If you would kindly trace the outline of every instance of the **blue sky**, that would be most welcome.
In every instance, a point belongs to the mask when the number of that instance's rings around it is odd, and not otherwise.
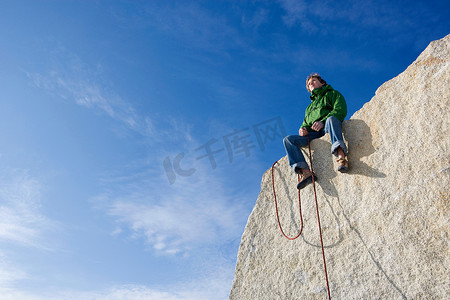
[[[370,100],[380,85],[405,70],[429,43],[450,33],[450,3],[443,1],[64,1],[5,1],[0,4],[0,299],[227,299],[233,277],[239,243],[245,224],[258,196],[262,174],[277,160],[285,155],[281,137],[297,132],[309,100],[304,81],[309,72],[318,72],[346,98],[349,109],[348,118]]]

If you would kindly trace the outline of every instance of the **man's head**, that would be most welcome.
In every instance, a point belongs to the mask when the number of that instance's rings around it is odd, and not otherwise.
[[[307,88],[308,92],[312,92],[315,89],[327,84],[325,80],[324,81],[318,73],[312,73],[307,77],[306,84],[306,90]]]

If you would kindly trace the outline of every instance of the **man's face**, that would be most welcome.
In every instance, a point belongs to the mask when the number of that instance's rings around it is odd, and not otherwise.
[[[312,92],[314,89],[322,87],[324,85],[316,78],[312,77],[309,81],[308,84],[309,90]]]

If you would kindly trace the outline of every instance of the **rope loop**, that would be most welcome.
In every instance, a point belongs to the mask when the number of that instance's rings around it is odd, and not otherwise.
[[[320,220],[316,189],[315,185],[314,172],[312,161],[311,149],[309,136],[305,136],[307,137],[310,163],[312,175],[312,180],[315,200],[319,231],[323,259],[325,278],[326,278],[327,290],[329,300],[331,300],[331,295],[329,285],[327,270],[324,250],[322,234]],[[299,211],[301,223],[301,227],[299,233],[295,237],[291,237],[287,236],[284,232],[280,221],[279,216],[277,205],[277,201],[275,189],[274,178],[274,167],[279,161],[275,161],[271,167],[272,181],[272,186],[275,203],[276,214],[279,227],[281,232],[283,236],[289,240],[294,240],[300,236],[303,230],[303,221],[301,209],[301,205],[300,190],[298,190]],[[298,180],[299,182],[299,174],[297,174]]]
[[[296,236],[292,237],[287,236],[284,232],[280,221],[279,216],[277,205],[277,201],[275,189],[274,178],[274,166],[279,162],[278,161],[274,162],[271,168],[272,180],[272,185],[273,193],[275,201],[275,206],[277,219],[279,227],[283,236],[289,240],[294,240],[300,236],[302,232],[303,228],[303,220],[302,216],[301,207],[300,190],[298,190],[298,191],[299,213],[301,222],[301,226],[299,232]]]

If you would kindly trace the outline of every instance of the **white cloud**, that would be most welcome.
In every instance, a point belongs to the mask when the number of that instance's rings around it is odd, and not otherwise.
[[[308,9],[308,3],[303,0],[280,0],[281,7],[286,11],[286,15],[283,16],[283,20],[287,26],[291,27],[298,23],[300,23],[304,29],[312,28],[309,21],[307,17]]]
[[[23,245],[47,248],[42,243],[41,239],[44,233],[55,226],[55,222],[50,220],[43,215],[41,211],[41,186],[38,180],[29,176],[26,172],[14,171],[16,172],[3,177],[0,184],[0,241],[14,242]]]
[[[69,292],[61,292],[60,296],[53,298],[56,299],[61,299],[58,297],[69,300],[73,299],[76,300],[117,300],[121,299],[132,300],[193,300],[196,298],[187,298],[174,292],[167,292],[154,289],[141,285],[133,285],[124,285],[111,287],[111,288],[99,291],[91,291],[81,292],[77,291]]]
[[[317,1],[291,0],[279,0],[280,6],[284,9],[285,13],[283,20],[286,25],[290,27],[299,25],[308,33],[317,33],[319,30],[322,35],[332,34],[334,36],[350,36],[356,34],[356,29],[365,28],[379,30],[379,37],[372,35],[371,39],[377,38],[382,38],[385,45],[387,39],[399,40],[399,35],[405,36],[409,36],[411,31],[415,32],[422,35],[422,22],[416,22],[424,16],[429,16],[433,14],[429,6],[424,3],[418,2],[413,2],[406,6],[393,1],[365,1],[363,6],[360,1],[353,0],[349,1]],[[426,18],[427,22],[431,18]]]
[[[51,51],[44,53],[48,60],[45,65],[49,68],[36,71],[31,71],[25,70],[24,72],[31,82],[32,85],[56,96],[65,101],[71,102],[104,114],[122,123],[127,128],[146,136],[150,136],[152,133],[151,121],[149,117],[139,115],[131,103],[127,101],[114,91],[112,84],[106,79],[106,75],[101,64],[93,65],[84,61],[75,54],[70,52],[62,46],[57,44],[53,47]]]
[[[37,293],[23,291],[18,289],[0,287],[0,300],[57,300],[61,299],[70,300],[162,300],[223,300],[228,299],[229,292],[231,288],[230,272],[223,273],[224,270],[220,270],[213,274],[209,274],[208,279],[201,279],[178,285],[159,288],[155,288],[143,285],[129,284],[112,286],[112,287],[99,290],[83,291],[75,290],[67,291],[55,290]]]
[[[138,286],[130,285],[128,286],[115,287],[105,291],[99,291],[81,292],[77,291],[67,292],[54,292],[49,295],[38,295],[30,292],[26,292],[14,289],[0,289],[1,297],[0,295],[0,300],[15,300],[19,299],[24,300],[57,300],[61,299],[72,300],[129,300],[196,300],[192,298],[187,298],[169,293],[150,289],[143,286]]]
[[[129,128],[143,133],[147,132],[149,120],[141,119],[130,104],[125,101],[118,95],[107,88],[102,86],[95,82],[95,78],[90,78],[90,71],[68,65],[70,66],[64,66],[46,73],[35,73],[25,72],[35,86],[53,93],[62,98],[71,101],[81,106],[101,111],[110,117],[123,123]]]
[[[23,279],[27,277],[26,273],[15,266],[13,265],[6,255],[0,252],[0,287],[5,287],[9,286],[15,282],[19,280]],[[0,291],[0,295],[2,294]]]
[[[117,286],[101,291],[97,291],[81,293],[75,293],[70,297],[66,297],[63,299],[100,300],[114,300],[118,299],[137,300],[224,300],[229,298],[229,293],[231,289],[231,284],[233,277],[234,269],[229,268],[226,270],[220,268],[212,272],[208,272],[208,274],[201,278],[191,279],[191,281],[183,283],[178,283],[177,285],[155,288],[143,285],[125,285]]]
[[[23,247],[44,250],[51,250],[48,237],[49,233],[54,233],[61,225],[47,217],[42,213],[41,196],[42,185],[38,179],[29,175],[26,171],[16,170],[8,170],[3,167],[3,171],[0,177],[0,244],[2,247],[2,252],[0,252],[0,299],[24,299],[18,295],[13,287],[19,282],[29,278],[26,267],[18,265],[16,255],[14,251],[14,247]]]
[[[173,284],[153,286],[142,284],[118,284],[93,290],[62,289],[56,287],[52,287],[44,291],[42,290],[37,291],[27,290],[13,286],[8,286],[4,284],[5,280],[0,281],[0,300],[57,300],[61,299],[70,300],[118,300],[120,299],[133,300],[223,300],[228,299],[234,274],[234,263],[226,261],[222,258],[218,257],[217,258],[208,260],[199,266],[202,270],[202,275],[187,279],[181,282],[179,281]],[[19,271],[15,270],[11,265],[3,262],[0,254],[0,276],[7,277],[7,280],[11,281],[23,279],[25,275]],[[6,266],[6,270],[2,269]]]
[[[93,198],[92,204],[99,210],[104,212],[114,220],[116,226],[110,231],[115,238],[126,237],[141,239],[156,253],[171,255],[189,255],[196,249],[223,244],[240,237],[247,217],[249,197],[257,195],[248,195],[248,189],[227,188],[225,182],[235,182],[236,178],[230,178],[229,169],[223,165],[223,159],[229,165],[226,150],[222,151],[220,156],[216,157],[218,170],[213,170],[208,158],[197,160],[198,153],[189,153],[203,143],[197,141],[191,133],[190,126],[185,126],[176,120],[166,129],[177,133],[172,138],[174,145],[182,145],[182,148],[166,152],[153,149],[148,159],[138,159],[126,166],[121,166],[117,173],[103,174],[104,192]],[[179,152],[187,153],[180,166],[184,170],[196,170],[193,174],[176,174],[174,182],[170,182],[163,163],[166,157],[175,158]],[[251,173],[258,163],[256,157],[246,158],[244,166],[237,161],[232,171],[237,173],[239,177],[245,177],[245,172]],[[221,128],[215,123],[215,131],[235,130],[228,127]],[[242,171],[237,171],[236,167],[241,167]]]
[[[176,4],[165,1],[148,1],[139,8],[142,8],[132,14],[128,11],[124,12],[116,8],[112,13],[113,17],[123,26],[127,27],[150,28],[155,29],[163,33],[168,37],[175,38],[180,46],[186,49],[194,49],[196,50],[188,54],[197,57],[202,60],[208,59],[204,52],[227,56],[229,55],[228,50],[238,47],[247,48],[248,46],[246,39],[243,39],[236,28],[232,26],[226,16],[217,13],[213,14],[206,8],[193,1],[186,1],[181,4]],[[264,21],[265,16],[263,11],[259,11],[257,15],[251,21],[256,26]]]
[[[108,211],[116,220],[119,227],[123,227],[123,232],[117,232],[118,236],[131,233],[137,238],[143,238],[159,253],[172,254],[181,253],[185,254],[195,247],[210,247],[213,243],[220,247],[220,243],[234,236],[242,229],[243,221],[239,213],[239,206],[229,206],[229,202],[219,184],[206,177],[195,180],[189,185],[192,178],[186,181],[180,180],[180,184],[185,187],[179,196],[179,186],[165,191],[163,187],[155,189],[158,185],[162,186],[163,178],[154,186],[146,186],[147,182],[138,176],[131,179],[122,177],[119,181],[127,183],[125,189],[130,194],[109,198],[113,201]],[[186,300],[227,299],[234,272],[234,262],[217,253],[207,257],[208,261],[201,266],[201,275],[169,286],[156,286],[128,284],[111,286],[103,289],[87,291],[72,289],[49,288],[45,290],[21,289],[19,283],[30,276],[8,257],[0,252],[0,300],[22,299],[27,300],[79,299],[84,300],[128,299],[133,300],[147,299],[164,300]],[[34,246],[43,248],[42,236],[51,229],[55,224],[41,213],[42,185],[37,178],[16,170],[2,177],[0,188],[1,211],[0,220],[0,242],[13,242],[23,246]],[[214,191],[202,187],[214,184]],[[155,198],[160,198],[159,202],[155,204]],[[137,190],[141,184],[146,185]]]
[[[169,186],[166,178],[161,178],[158,185],[142,181],[120,196],[109,197],[105,195],[101,196],[105,202],[110,203],[106,212],[115,219],[119,228],[115,229],[116,235],[129,233],[133,238],[141,238],[157,252],[168,254],[188,254],[192,248],[202,247],[216,243],[221,239],[225,240],[236,236],[244,223],[241,206],[227,196],[221,190],[220,183],[198,173],[195,177],[179,178],[174,186]]]

